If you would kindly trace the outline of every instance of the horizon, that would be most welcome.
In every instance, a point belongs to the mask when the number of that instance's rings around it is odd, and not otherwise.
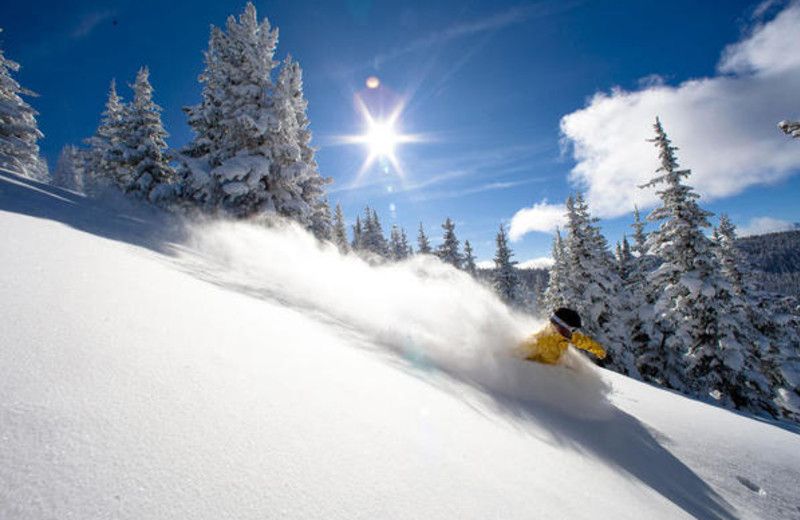
[[[800,87],[800,59],[785,50],[793,35],[800,31],[800,2],[730,2],[721,8],[684,2],[655,9],[630,1],[608,6],[589,1],[459,5],[453,1],[380,6],[362,0],[336,4],[302,1],[283,6],[254,2],[259,15],[281,30],[276,59],[291,55],[303,67],[305,91],[320,173],[335,180],[327,193],[332,206],[341,203],[349,228],[367,205],[377,210],[386,234],[394,223],[404,229],[414,247],[420,220],[435,246],[440,242],[441,222],[453,218],[461,245],[469,239],[478,261],[491,261],[500,224],[510,231],[515,258],[520,264],[549,256],[553,233],[565,211],[563,201],[578,190],[584,193],[611,246],[631,231],[633,204],[638,204],[644,219],[656,201],[654,195],[634,187],[655,176],[658,157],[650,142],[654,120],[660,116],[682,166],[694,172],[686,182],[701,194],[700,206],[716,214],[727,213],[742,235],[796,228],[800,213],[794,202],[800,192],[800,142],[779,132],[777,122],[800,117],[793,95]],[[40,17],[41,5],[3,5],[0,16],[9,22],[0,35],[0,49],[22,67],[13,77],[40,96],[26,99],[38,112],[41,151],[52,169],[63,145],[79,145],[94,133],[113,77],[124,100],[132,98],[128,86],[140,66],[148,66],[172,150],[179,149],[192,138],[181,107],[199,103],[201,86],[196,79],[202,70],[209,25],[224,26],[227,16],[241,14],[246,2],[170,4],[83,1],[68,6],[46,3],[53,16]],[[381,154],[364,139],[371,122],[382,124],[393,119],[394,142],[380,144]]]

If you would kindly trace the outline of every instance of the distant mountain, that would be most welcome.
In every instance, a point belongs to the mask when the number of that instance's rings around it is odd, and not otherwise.
[[[800,297],[800,229],[753,236],[744,237],[737,240],[737,244],[748,260],[752,263],[756,280],[762,283],[764,288],[768,290]]]

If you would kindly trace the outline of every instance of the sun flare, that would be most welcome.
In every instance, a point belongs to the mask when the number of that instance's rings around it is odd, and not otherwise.
[[[390,123],[376,123],[372,124],[365,137],[365,141],[370,151],[371,157],[390,157],[394,155],[395,145],[400,141],[400,137],[394,130]]]
[[[359,134],[338,136],[337,142],[344,144],[361,144],[368,153],[357,175],[357,184],[375,163],[379,164],[382,172],[388,173],[392,172],[402,179],[406,177],[400,160],[398,156],[398,148],[407,143],[421,142],[426,139],[424,135],[404,134],[401,130],[400,118],[404,107],[403,101],[397,103],[389,114],[381,117],[376,117],[368,108],[361,96],[356,95],[355,100],[363,122],[363,133]]]

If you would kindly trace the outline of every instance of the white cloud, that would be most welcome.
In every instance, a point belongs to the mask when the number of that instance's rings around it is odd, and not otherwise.
[[[752,219],[747,226],[737,230],[737,235],[742,237],[746,236],[757,235],[776,232],[793,230],[798,228],[797,224],[782,220],[776,219],[769,217],[757,217]]]
[[[518,241],[524,235],[531,231],[548,232],[554,232],[558,227],[562,227],[566,221],[565,216],[565,207],[562,205],[555,205],[549,204],[545,200],[529,208],[524,208],[520,210],[512,217],[509,232],[509,236],[512,242]]]
[[[480,269],[494,269],[495,267],[495,262],[491,260],[484,260],[486,261],[481,261],[476,263],[476,267]]]
[[[687,81],[677,86],[666,86],[650,79],[644,83],[642,89],[631,92],[616,89],[607,94],[597,93],[585,108],[564,116],[561,122],[562,133],[577,163],[570,175],[570,182],[584,191],[593,215],[611,219],[631,212],[635,204],[643,209],[656,204],[655,190],[637,188],[653,177],[658,166],[658,157],[652,143],[645,141],[654,135],[652,125],[658,115],[674,146],[678,147],[677,157],[681,166],[693,170],[688,182],[708,201],[737,194],[754,185],[774,182],[800,172],[800,153],[796,141],[787,138],[775,127],[780,120],[797,117],[799,109],[797,94],[800,90],[800,53],[796,50],[797,36],[800,32],[800,2],[793,2],[770,22],[756,26],[746,39],[725,49],[720,60],[718,76]]]
[[[527,260],[528,261],[520,262],[517,266],[518,268],[527,269],[548,269],[554,264],[554,260],[550,257],[540,257]]]

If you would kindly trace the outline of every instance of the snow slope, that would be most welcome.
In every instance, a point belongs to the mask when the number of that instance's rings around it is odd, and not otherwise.
[[[527,317],[515,315],[464,275],[430,260],[377,268],[318,245],[291,226],[268,230],[239,223],[187,223],[113,197],[99,202],[7,174],[0,174],[0,312],[0,519],[78,519],[451,518],[702,518],[707,519],[800,518],[800,436],[790,426],[769,424],[693,401],[596,368],[573,352],[568,368],[543,366],[511,360],[505,352],[536,325]]]

